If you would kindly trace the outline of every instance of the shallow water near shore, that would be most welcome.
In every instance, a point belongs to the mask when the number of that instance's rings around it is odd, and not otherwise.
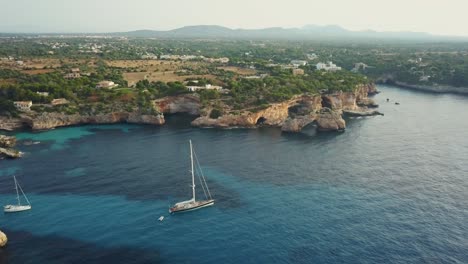
[[[12,174],[16,174],[34,209],[22,213],[1,215],[1,229],[10,237],[8,246],[0,250],[0,263],[468,263],[468,111],[468,97],[453,95],[436,95],[383,86],[378,87],[383,92],[374,98],[385,116],[347,119],[347,130],[343,133],[284,133],[274,128],[220,130],[191,128],[189,124],[190,117],[170,116],[165,127],[127,125],[84,126],[63,128],[38,133],[22,132],[16,134],[20,143],[18,148],[27,154],[20,160],[0,160],[0,201],[4,204],[16,202]],[[190,138],[193,142],[216,203],[213,207],[181,214],[168,215],[168,205],[191,197],[188,142]],[[21,140],[41,141],[36,145],[22,145]],[[163,222],[157,221],[160,215],[166,216]]]

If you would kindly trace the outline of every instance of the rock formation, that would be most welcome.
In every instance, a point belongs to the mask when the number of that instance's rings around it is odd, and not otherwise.
[[[16,144],[16,139],[17,138],[3,135],[0,135],[0,158],[6,158],[4,157],[11,158],[17,158],[21,157],[21,153],[17,150],[13,149],[13,148]]]
[[[317,129],[320,131],[344,131],[345,127],[346,127],[345,120],[343,120],[342,115],[340,111],[334,111],[328,108],[322,108],[318,117],[316,121],[317,121]]]
[[[200,99],[198,96],[190,94],[186,94],[184,95],[165,97],[154,101],[155,106],[161,113],[168,114],[183,113],[187,113],[191,115],[200,115]]]
[[[368,107],[378,107],[372,99],[368,98],[368,94],[374,94],[378,92],[373,84],[359,86],[352,92],[338,92],[329,94],[315,95],[306,95],[296,96],[290,100],[280,103],[272,104],[266,109],[256,112],[245,111],[240,114],[236,114],[228,113],[216,119],[212,119],[207,114],[196,119],[192,123],[193,126],[204,127],[217,127],[221,128],[238,127],[254,127],[259,125],[268,126],[281,127],[282,131],[289,132],[299,132],[306,126],[312,123],[316,124],[318,131],[343,131],[347,125],[342,117],[344,111],[350,114],[375,115],[382,114],[377,111],[369,111]]]
[[[21,118],[14,118],[2,116],[0,116],[0,130],[12,131],[15,130],[22,128],[24,125],[24,124]]]
[[[42,113],[35,116],[30,116],[24,120],[29,127],[34,130],[45,130],[57,127],[86,124],[97,124],[128,123],[149,124],[156,125],[160,125],[164,124],[164,117],[161,115],[148,115],[135,112],[114,112],[106,114],[88,115],[73,114],[69,115],[61,113],[57,113]]]

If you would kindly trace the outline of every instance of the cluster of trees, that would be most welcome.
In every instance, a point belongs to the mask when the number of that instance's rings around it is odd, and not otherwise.
[[[166,96],[172,96],[187,93],[189,93],[189,91],[183,83],[179,82],[171,82],[165,83],[160,81],[154,82],[149,82],[149,81],[145,79],[140,81],[136,83],[136,88],[141,90],[145,90],[155,98],[160,98]]]

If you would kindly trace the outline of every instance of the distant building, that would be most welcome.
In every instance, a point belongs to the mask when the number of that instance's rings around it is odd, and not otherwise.
[[[82,75],[78,72],[71,72],[73,73],[68,73],[64,75],[64,78],[67,79],[74,79],[82,77],[80,76]]]
[[[150,53],[146,54],[141,56],[142,59],[157,60],[158,59],[157,55]]]
[[[16,64],[19,66],[23,66],[24,64],[24,62],[20,60],[16,61]]]
[[[227,63],[231,60],[230,59],[226,57],[221,57],[223,58],[204,58],[204,62],[205,61],[212,63]]]
[[[71,70],[70,68],[70,72],[65,74],[64,77],[66,79],[74,79],[79,78],[81,77],[80,70],[79,68],[72,68]]]
[[[248,76],[242,77],[245,79],[261,79],[262,77],[261,76],[253,75],[252,76]]]
[[[23,111],[30,111],[30,107],[32,106],[32,101],[13,101],[14,105],[18,110]]]
[[[46,97],[50,95],[49,94],[48,92],[36,92],[37,95],[38,93],[38,95]]]
[[[356,63],[354,64],[354,68],[350,70],[353,72],[359,72],[360,69],[364,70],[370,67],[366,64],[361,62],[360,63]]]
[[[114,88],[118,86],[118,84],[116,84],[112,81],[103,81],[99,82],[96,86],[96,88],[101,88],[110,89]]]
[[[334,71],[338,71],[342,69],[342,68],[337,66],[337,65],[330,61],[327,63],[323,63],[321,62],[316,64],[316,69],[319,70]]]
[[[307,61],[303,60],[293,60],[289,63],[295,67],[305,66],[307,65]]]
[[[430,81],[428,80],[432,77],[428,75],[424,75],[420,77],[420,81],[425,82]]]
[[[306,55],[309,61],[310,60],[314,60],[318,58],[318,56],[314,53],[310,54],[308,54]]]
[[[67,100],[64,98],[57,98],[59,99],[54,99],[51,101],[51,105],[55,106],[58,105],[64,105],[69,103],[68,100]]]
[[[304,75],[304,70],[302,69],[296,68],[298,69],[292,69],[292,72],[294,76],[303,75]]]
[[[210,85],[212,84],[208,84],[204,86],[187,86],[187,89],[192,92],[198,91],[201,90],[215,90],[220,91],[224,88],[220,86]]]

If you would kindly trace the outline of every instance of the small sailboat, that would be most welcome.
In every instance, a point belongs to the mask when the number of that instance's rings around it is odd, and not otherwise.
[[[214,205],[214,199],[212,199],[211,194],[206,183],[206,181],[199,164],[197,158],[197,163],[200,174],[199,177],[200,183],[206,198],[205,200],[196,200],[195,178],[194,165],[194,153],[192,143],[190,139],[190,152],[191,166],[192,188],[192,199],[185,201],[177,203],[173,206],[169,208],[169,212],[172,213],[189,211],[198,209],[209,206]]]
[[[17,194],[17,198],[18,204],[16,205],[8,205],[4,206],[4,212],[9,213],[15,212],[19,212],[29,210],[32,208],[30,203],[27,197],[23,191],[21,187],[17,181],[15,176],[14,175],[15,189]],[[27,205],[21,205],[21,200],[19,194],[19,192],[20,190],[25,199],[27,203]]]
[[[164,216],[161,216],[157,219],[162,222],[164,220]]]

